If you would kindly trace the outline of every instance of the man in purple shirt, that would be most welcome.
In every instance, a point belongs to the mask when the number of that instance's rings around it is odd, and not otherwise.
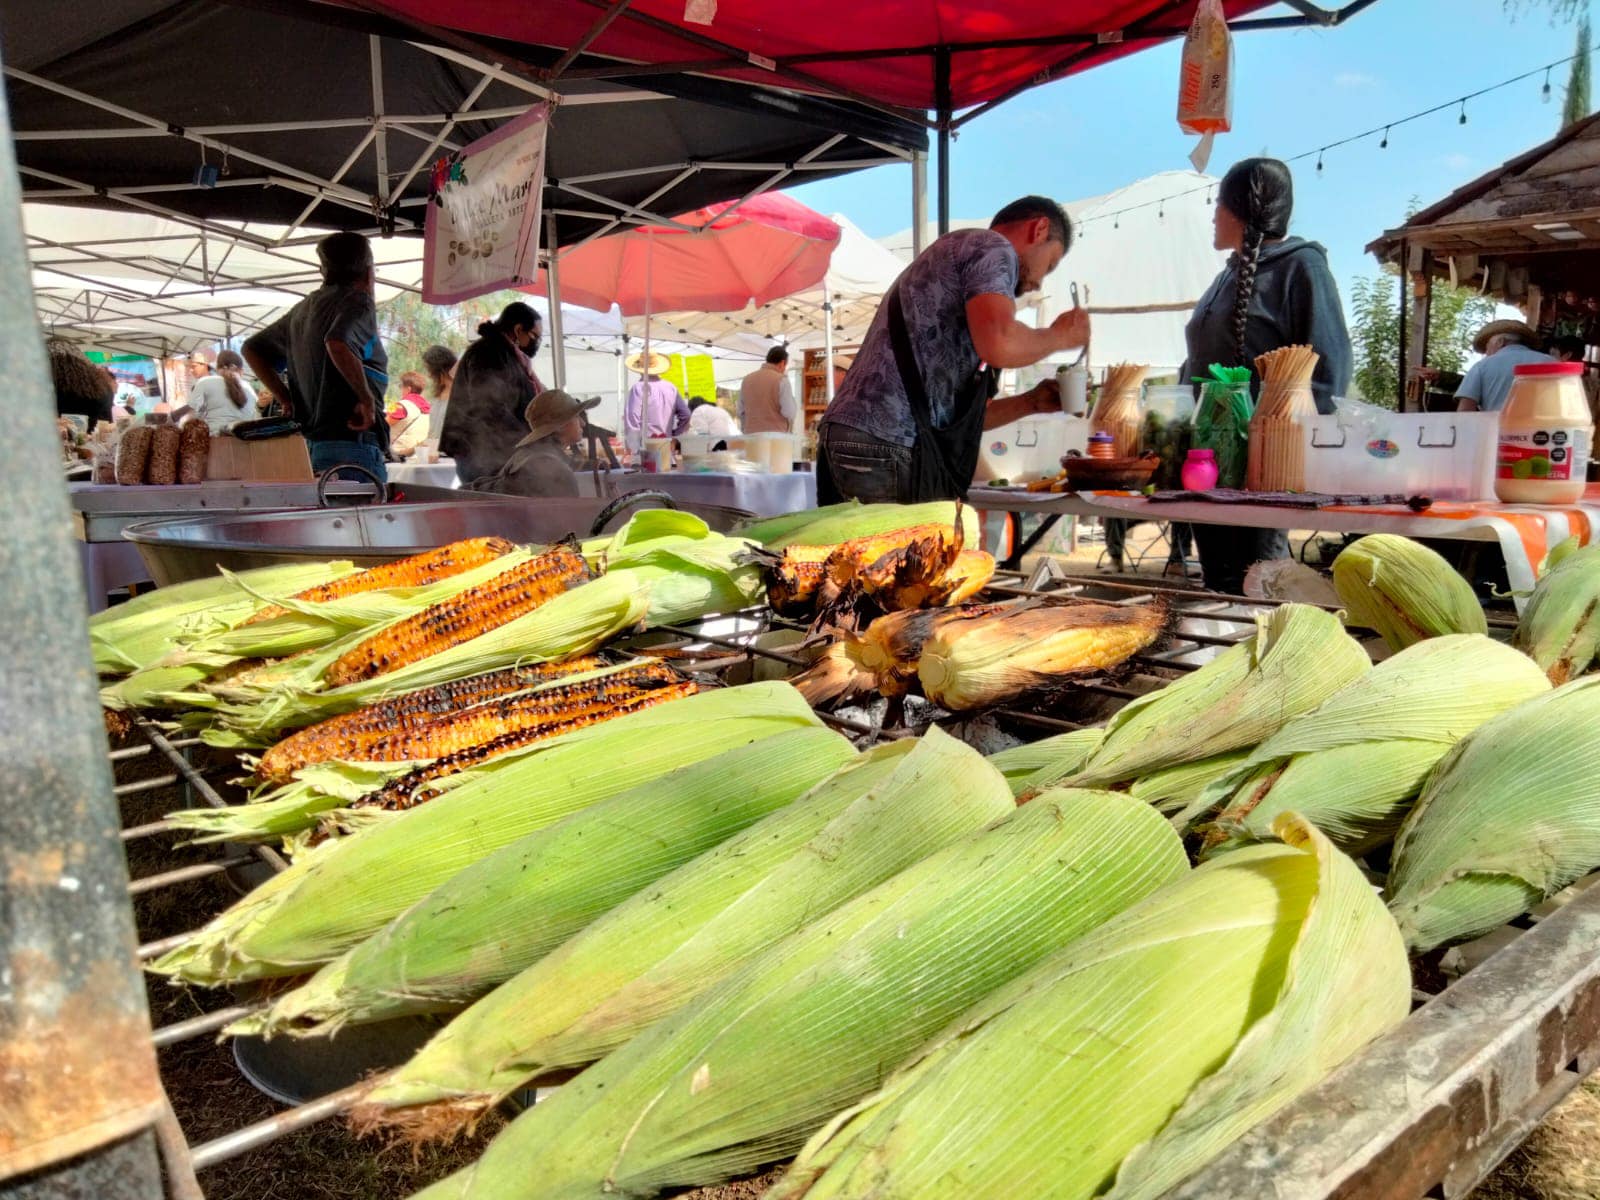
[[[670,365],[665,357],[652,352],[646,373],[632,387],[627,398],[624,415],[624,427],[630,442],[643,438],[677,437],[688,428],[691,413],[686,402],[671,382],[661,379],[659,373]],[[639,356],[628,362],[629,369],[640,370],[644,365]]]

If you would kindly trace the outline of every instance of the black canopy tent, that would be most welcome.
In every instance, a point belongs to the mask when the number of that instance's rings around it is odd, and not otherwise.
[[[420,234],[431,163],[548,97],[557,103],[548,150],[543,243],[565,245],[790,182],[907,160],[928,145],[921,123],[845,102],[690,76],[654,77],[648,89],[594,79],[537,84],[529,77],[558,58],[557,52],[481,41],[466,49],[377,15],[298,0],[105,0],[55,9],[47,20],[17,4],[0,11],[7,89],[26,201],[127,208],[188,223],[216,236],[202,274],[215,287],[306,287],[306,244],[330,226],[383,235]],[[229,275],[228,243],[283,257],[283,276]],[[244,221],[273,223],[271,236],[238,227]],[[196,176],[203,164],[217,169],[214,182]]]

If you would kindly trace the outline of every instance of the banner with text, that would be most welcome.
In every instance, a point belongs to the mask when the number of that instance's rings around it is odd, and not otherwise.
[[[486,293],[531,282],[537,275],[538,234],[549,106],[542,103],[487,136],[434,163],[425,223],[423,299],[430,304],[454,304]]]

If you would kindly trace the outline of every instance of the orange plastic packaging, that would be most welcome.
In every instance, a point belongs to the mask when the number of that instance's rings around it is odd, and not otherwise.
[[[1551,362],[1522,364],[1514,368],[1513,386],[1500,416],[1495,485],[1496,496],[1505,503],[1562,505],[1577,503],[1584,494],[1593,437],[1593,422],[1582,381],[1584,366],[1580,363]]]
[[[1214,135],[1231,130],[1231,79],[1233,68],[1232,42],[1221,0],[1201,0],[1186,36],[1182,52],[1177,116],[1180,127],[1186,133],[1201,135],[1202,139],[1190,156],[1197,170],[1203,170],[1208,161]]]

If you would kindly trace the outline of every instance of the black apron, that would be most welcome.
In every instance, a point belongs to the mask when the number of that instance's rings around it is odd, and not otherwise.
[[[908,503],[966,498],[979,459],[987,402],[998,390],[998,370],[981,365],[954,398],[951,423],[944,429],[933,425],[930,401],[914,355],[897,285],[888,295],[888,332],[916,431],[911,460],[911,495],[904,499]]]

